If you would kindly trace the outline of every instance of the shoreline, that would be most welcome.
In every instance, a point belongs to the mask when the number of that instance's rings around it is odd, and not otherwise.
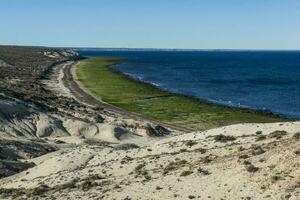
[[[232,106],[217,102],[215,102],[191,95],[173,92],[166,89],[164,89],[158,86],[145,81],[140,80],[133,77],[121,71],[114,68],[114,66],[118,64],[116,63],[115,63],[110,66],[109,67],[112,71],[126,77],[132,81],[134,81],[139,84],[142,84],[153,87],[159,90],[167,93],[171,95],[181,96],[187,98],[191,99],[200,103],[210,105],[214,105],[230,109],[235,109],[242,110],[259,114],[276,117],[282,118],[288,120],[294,121],[299,120],[299,118],[291,117],[278,113],[276,113],[268,109],[260,109],[244,107],[240,107],[233,105]],[[94,58],[92,57],[86,57],[89,58]],[[122,60],[122,58],[119,59]]]
[[[105,73],[115,74],[113,78],[122,79],[122,85],[128,83],[137,87],[133,91],[127,88],[123,88],[131,94],[140,89],[146,91],[142,94],[150,97],[137,96],[132,98],[150,99],[155,98],[153,101],[157,101],[157,98],[168,97],[176,100],[172,101],[173,104],[178,100],[184,104],[186,103],[190,106],[189,104],[199,107],[206,112],[203,116],[197,119],[192,116],[190,118],[186,115],[191,115],[195,114],[192,107],[192,112],[184,111],[185,119],[192,121],[190,127],[179,117],[178,122],[174,122],[158,118],[154,116],[156,114],[151,114],[151,109],[142,111],[143,108],[135,108],[140,110],[141,112],[134,110],[127,109],[119,105],[116,101],[113,104],[102,99],[103,96],[95,93],[94,87],[98,86],[93,86],[93,91],[89,91],[82,81],[79,82],[77,76],[77,85],[81,85],[81,90],[96,99],[100,96],[102,102],[109,107],[113,107],[113,110],[122,110],[122,113],[126,115],[128,112],[136,116],[142,117],[144,119],[149,119],[166,124],[175,124],[186,127],[191,131],[207,130],[207,129],[240,123],[258,123],[277,122],[294,121],[297,119],[293,119],[264,110],[234,107],[215,103],[200,99],[192,96],[181,94],[173,93],[148,83],[133,78],[113,68],[115,64],[125,58],[113,57],[87,57],[80,62],[88,62],[94,59],[105,60],[109,64],[104,64],[103,69],[105,68],[109,69]],[[173,110],[169,110],[164,108],[164,112],[172,112],[177,109],[176,105],[173,105]],[[150,112],[150,114],[146,115],[142,112]],[[221,113],[222,117],[218,117],[220,111]],[[124,91],[118,91],[123,95]],[[153,94],[149,93],[149,91],[155,92]],[[186,107],[182,103],[181,107]],[[227,113],[229,113],[229,117],[227,117]],[[132,106],[138,106],[137,104]]]
[[[77,65],[80,63],[80,60],[70,65],[68,65],[64,70],[64,75],[63,80],[62,78],[64,84],[69,90],[76,99],[77,100],[82,103],[93,107],[97,107],[111,113],[113,115],[119,115],[119,116],[136,120],[163,126],[174,131],[177,131],[185,133],[193,131],[194,130],[184,127],[177,126],[170,124],[161,122],[154,119],[148,118],[142,115],[128,111],[108,103],[104,101],[100,98],[96,96],[82,85],[82,84],[78,79],[76,72]]]

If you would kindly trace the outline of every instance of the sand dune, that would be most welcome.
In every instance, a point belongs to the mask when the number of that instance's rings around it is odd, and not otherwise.
[[[297,199],[299,195],[300,170],[299,165],[299,135],[295,134],[299,130],[300,122],[293,123],[271,124],[251,124],[235,125],[202,132],[193,133],[164,139],[143,147],[128,145],[128,147],[118,148],[118,143],[99,143],[92,145],[83,143],[31,160],[36,166],[14,176],[1,180],[1,188],[13,188],[19,190],[16,192],[25,192],[32,198],[32,191],[38,191],[41,197],[45,196],[61,199],[123,199],[127,198],[134,199],[239,199]]]

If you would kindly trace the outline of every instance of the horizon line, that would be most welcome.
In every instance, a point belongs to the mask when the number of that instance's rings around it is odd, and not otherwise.
[[[22,47],[34,47],[55,48],[76,49],[93,49],[98,50],[96,49],[103,50],[145,50],[166,51],[171,51],[169,50],[176,51],[300,51],[300,47],[299,49],[278,49],[258,48],[259,49],[251,48],[176,48],[156,47],[158,48],[150,47],[93,47],[81,46],[83,47],[77,46],[58,46],[52,45],[54,46],[48,45],[26,45],[6,44],[0,44],[0,46]]]
[[[115,47],[55,47],[58,48],[79,49],[100,50],[146,50],[165,51],[300,51],[300,47],[299,49],[250,49],[252,48],[247,49],[245,48],[246,49],[224,48],[215,49],[213,48],[202,48],[204,49],[198,48],[142,48],[128,47],[130,48],[124,47],[119,47],[121,48]]]

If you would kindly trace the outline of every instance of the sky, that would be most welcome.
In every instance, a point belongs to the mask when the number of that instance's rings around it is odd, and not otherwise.
[[[51,46],[60,47],[101,47],[124,48],[165,48],[190,49],[300,49],[300,0],[0,0],[0,44],[7,45]]]

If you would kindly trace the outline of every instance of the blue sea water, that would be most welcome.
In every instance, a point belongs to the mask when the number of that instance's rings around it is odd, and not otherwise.
[[[227,50],[205,51],[176,51],[172,50],[166,51],[142,50],[124,50],[82,49],[78,51],[84,56],[111,56],[126,57],[127,59],[120,62],[114,68],[136,79],[147,82],[169,91],[182,94],[191,95],[200,99],[231,106],[270,110],[275,113],[284,115],[290,117],[300,118],[300,51],[231,51]]]

